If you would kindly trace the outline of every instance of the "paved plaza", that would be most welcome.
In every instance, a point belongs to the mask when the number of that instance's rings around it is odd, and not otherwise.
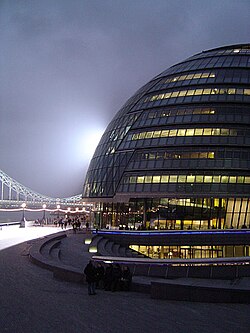
[[[34,240],[27,240],[20,244],[0,250],[0,269],[1,273],[0,284],[0,302],[1,306],[0,321],[1,332],[19,333],[58,333],[93,332],[97,333],[156,332],[186,333],[193,332],[206,333],[210,332],[215,333],[250,333],[250,323],[249,319],[250,305],[240,304],[213,304],[152,300],[149,295],[132,292],[110,292],[99,290],[96,296],[87,296],[87,286],[54,280],[51,272],[36,266],[29,261],[28,256],[29,249]],[[44,228],[36,228],[41,231],[41,237],[45,234]],[[5,236],[5,246],[7,241]]]

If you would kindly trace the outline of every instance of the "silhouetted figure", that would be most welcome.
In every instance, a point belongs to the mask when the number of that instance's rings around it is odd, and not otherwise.
[[[132,275],[128,266],[124,266],[122,269],[121,276],[120,285],[120,289],[124,291],[129,291],[130,289],[131,284],[132,280]]]
[[[88,284],[88,294],[90,295],[94,295],[96,294],[95,290],[96,282],[96,269],[91,260],[90,260],[88,264],[87,265],[84,270],[84,274],[86,275],[86,280]]]
[[[118,290],[119,290],[120,281],[121,277],[121,269],[119,264],[115,264],[113,267],[112,276],[111,291],[114,292]]]
[[[96,288],[102,288],[100,289],[104,288],[104,279],[105,271],[103,266],[99,263],[98,262],[96,269]]]
[[[113,275],[113,266],[114,265],[110,264],[106,267],[105,271],[104,280],[104,289],[107,291],[111,290],[111,287]]]

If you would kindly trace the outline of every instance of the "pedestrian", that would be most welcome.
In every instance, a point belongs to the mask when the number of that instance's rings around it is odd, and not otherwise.
[[[96,288],[98,288],[103,289],[104,287],[104,277],[105,271],[103,266],[99,263],[98,262],[96,269]]]
[[[96,270],[95,266],[94,266],[92,261],[90,260],[88,264],[86,266],[84,270],[84,274],[86,275],[86,279],[88,286],[88,294],[91,295],[96,295],[95,289],[96,283]]]
[[[110,291],[111,290],[111,286],[113,277],[113,266],[111,263],[106,267],[104,277],[104,288],[106,291]]]
[[[122,267],[121,277],[120,284],[120,289],[124,291],[129,291],[130,289],[131,284],[132,280],[132,275],[128,266],[123,266],[125,267]]]
[[[112,276],[111,291],[114,292],[118,290],[119,290],[120,281],[121,277],[121,269],[119,264],[115,264],[112,271]]]

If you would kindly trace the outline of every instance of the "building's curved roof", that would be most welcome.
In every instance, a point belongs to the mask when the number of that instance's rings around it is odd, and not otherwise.
[[[249,194],[250,174],[250,153],[249,149],[250,141],[250,44],[240,44],[221,47],[201,52],[171,67],[155,77],[136,92],[118,112],[108,126],[100,141],[90,164],[85,181],[83,194],[84,198],[114,198],[118,200],[125,200],[131,197],[148,197],[164,195],[184,197],[206,195],[226,196],[231,195],[244,196]]]

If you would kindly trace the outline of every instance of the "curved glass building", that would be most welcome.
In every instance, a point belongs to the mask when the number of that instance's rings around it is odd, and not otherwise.
[[[250,125],[250,43],[217,48],[199,53],[171,67],[154,78],[135,93],[120,110],[108,126],[100,141],[90,164],[85,181],[83,192],[84,199],[99,203],[99,210],[96,214],[97,223],[101,226],[112,225],[136,228],[140,225],[147,228],[190,229],[200,229],[249,228],[250,220]]]

